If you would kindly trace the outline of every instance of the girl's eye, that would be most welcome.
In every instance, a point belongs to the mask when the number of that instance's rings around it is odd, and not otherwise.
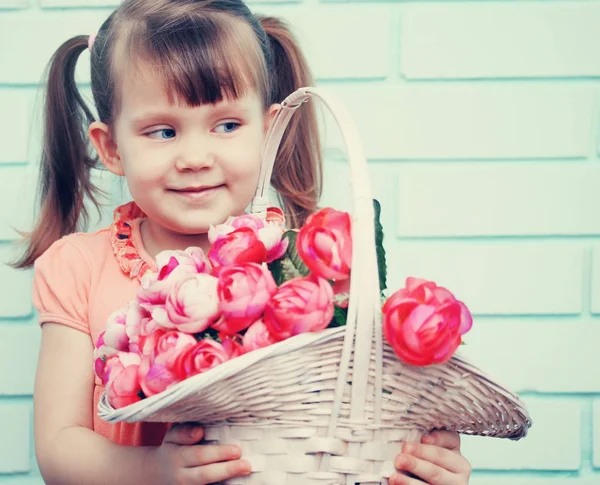
[[[171,129],[161,129],[150,132],[145,135],[151,138],[163,140],[166,140],[171,139],[175,137],[175,130]]]
[[[240,123],[234,122],[227,122],[219,125],[215,128],[215,132],[220,133],[231,133],[235,131],[240,125]]]

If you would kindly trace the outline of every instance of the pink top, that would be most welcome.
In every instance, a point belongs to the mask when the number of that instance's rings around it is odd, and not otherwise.
[[[40,315],[40,325],[49,322],[65,325],[90,335],[93,344],[104,329],[109,315],[125,305],[134,298],[141,278],[147,269],[155,270],[155,263],[143,246],[140,233],[140,223],[144,215],[133,202],[118,208],[115,212],[115,222],[108,228],[90,234],[78,233],[66,236],[56,242],[36,261],[33,286],[33,302]],[[160,444],[168,427],[166,423],[122,423],[110,424],[100,419],[96,412],[99,400],[104,388],[96,376],[93,399],[94,419],[93,430],[119,444],[139,446]],[[93,373],[93,360],[91,354],[89,369]]]

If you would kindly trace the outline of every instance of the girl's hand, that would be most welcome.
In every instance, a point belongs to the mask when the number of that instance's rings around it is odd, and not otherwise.
[[[436,431],[422,437],[421,443],[405,443],[402,452],[395,458],[395,465],[398,470],[410,473],[412,477],[399,474],[393,474],[389,481],[389,485],[468,485],[471,469],[470,463],[460,454],[460,438],[458,433],[443,431]]]
[[[191,424],[176,424],[168,431],[161,446],[155,448],[149,453],[146,465],[146,474],[150,479],[148,483],[158,484],[201,485],[216,483],[237,476],[248,475],[251,471],[251,465],[246,461],[240,460],[241,452],[238,446],[226,445],[199,445],[198,442],[204,437],[204,431],[199,425]]]

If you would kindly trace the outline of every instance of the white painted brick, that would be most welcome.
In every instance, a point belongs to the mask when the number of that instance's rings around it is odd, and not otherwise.
[[[8,473],[29,472],[31,467],[30,458],[31,407],[27,404],[4,402],[0,402],[0,424],[2,431],[0,438],[0,473]]]
[[[593,403],[593,463],[596,468],[600,468],[600,400],[596,399]]]
[[[514,243],[488,242],[484,244],[475,242],[441,242],[437,241],[417,242],[390,242],[386,243],[388,262],[390,268],[389,287],[396,289],[404,286],[405,278],[410,276],[433,280],[450,289],[471,308],[472,313],[483,315],[527,315],[578,314],[582,309],[582,294],[584,258],[584,250],[577,245],[534,241]]]
[[[381,212],[381,219],[384,229],[384,241],[388,246],[394,242],[394,230],[396,220],[397,178],[389,174],[395,169],[388,163],[373,162],[369,164],[370,183],[373,189],[374,198],[378,199],[382,207]],[[324,167],[323,194],[320,203],[320,207],[331,207],[353,213],[353,199],[350,180],[348,163],[330,160],[326,160]]]
[[[500,3],[411,5],[402,15],[400,60],[404,77],[416,79],[441,78],[555,77],[582,76],[600,76],[600,64],[597,58],[597,47],[600,43],[600,5],[596,2],[569,1],[565,2],[516,3],[504,4]]]
[[[281,14],[282,18],[286,19],[300,42],[314,75],[318,79],[337,79],[350,78],[355,79],[387,77],[390,42],[391,17],[388,8],[377,8],[361,6],[353,6],[342,9],[338,6],[314,6],[300,11],[294,10],[288,14],[284,11],[280,12],[273,9],[273,15]]]
[[[11,246],[4,244],[0,246],[0,283],[2,286],[2,298],[0,301],[0,318],[6,318],[25,317],[31,315],[32,311],[31,292],[31,275],[30,271],[18,270],[12,268],[6,264],[15,258],[16,253]]]
[[[404,237],[465,236],[497,236],[579,235],[600,234],[600,219],[596,215],[600,200],[600,165],[572,162],[508,164],[499,162],[482,164],[445,162],[436,164],[412,163],[403,164],[399,172],[398,235]]]
[[[591,121],[595,115],[593,90],[589,86],[535,83],[521,84],[449,84],[427,83],[409,85],[345,86],[339,85],[326,87],[339,97],[349,109],[358,127],[367,157],[373,159],[502,159],[587,157],[590,145]]]
[[[597,244],[592,247],[592,265],[591,269],[592,273],[591,304],[591,309],[592,313],[596,314],[600,314],[600,245]]]
[[[0,9],[1,9],[24,8],[29,6],[30,2],[29,0],[0,0]]]
[[[581,465],[581,421],[582,403],[574,399],[525,398],[524,400],[533,419],[533,425],[527,437],[519,441],[465,436],[462,445],[462,452],[470,461],[474,469],[521,470],[578,470]]]
[[[35,373],[41,336],[41,332],[36,319],[30,323],[6,324],[0,326],[0,367],[5,370],[0,375],[0,395],[24,396],[33,394]],[[6,369],[18,369],[18,372],[7,372]],[[27,295],[32,295],[30,287]]]
[[[597,350],[597,344],[600,340],[600,326],[593,322],[576,319],[556,319],[551,317],[504,319],[489,319],[475,317],[472,330],[463,337],[467,345],[461,346],[459,353],[496,380],[515,392],[564,393],[600,393],[600,380],[595,370],[600,368],[600,354]]]
[[[0,170],[3,163],[12,163],[27,162],[29,153],[28,148],[33,130],[33,119],[32,114],[36,106],[40,111],[43,107],[39,98],[36,102],[36,93],[32,90],[21,89],[17,90],[0,89],[0,132],[2,136],[0,146]],[[6,71],[0,69],[0,76]],[[0,59],[2,56],[2,49],[0,49]]]
[[[33,208],[33,204],[35,200],[35,192],[37,185],[37,175],[35,172],[37,165],[19,167],[19,166],[2,167],[0,164],[0,240],[13,240],[18,238],[18,231],[29,230],[32,222]]]
[[[97,31],[110,12],[101,9],[74,11],[46,11],[30,10],[12,13],[0,16],[0,45],[18,45],[20,49],[0,49],[0,63],[3,67],[0,71],[0,83],[16,83],[39,84],[43,79],[44,71],[52,55],[63,42],[76,35],[86,35]],[[86,49],[81,55],[77,67],[77,79],[81,81],[89,81],[89,53]],[[27,62],[22,61],[27,58]]]

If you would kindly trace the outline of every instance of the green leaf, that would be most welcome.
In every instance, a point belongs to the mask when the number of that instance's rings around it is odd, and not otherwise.
[[[283,238],[288,239],[289,241],[288,247],[283,257],[278,260],[279,267],[276,271],[278,278],[275,278],[278,285],[293,278],[303,277],[308,275],[310,271],[308,267],[304,264],[297,251],[296,246],[297,232],[292,230],[284,232]]]
[[[280,259],[273,261],[267,265],[269,270],[272,274],[277,286],[280,286],[283,282],[283,277],[281,259]]]
[[[382,294],[387,288],[387,267],[385,250],[383,244],[383,227],[380,220],[381,210],[381,204],[375,199],[373,200],[375,215],[375,237],[379,278],[380,290]]]
[[[334,315],[331,321],[327,328],[333,328],[342,326],[346,326],[348,310],[347,308],[341,308],[337,306],[334,306]]]

